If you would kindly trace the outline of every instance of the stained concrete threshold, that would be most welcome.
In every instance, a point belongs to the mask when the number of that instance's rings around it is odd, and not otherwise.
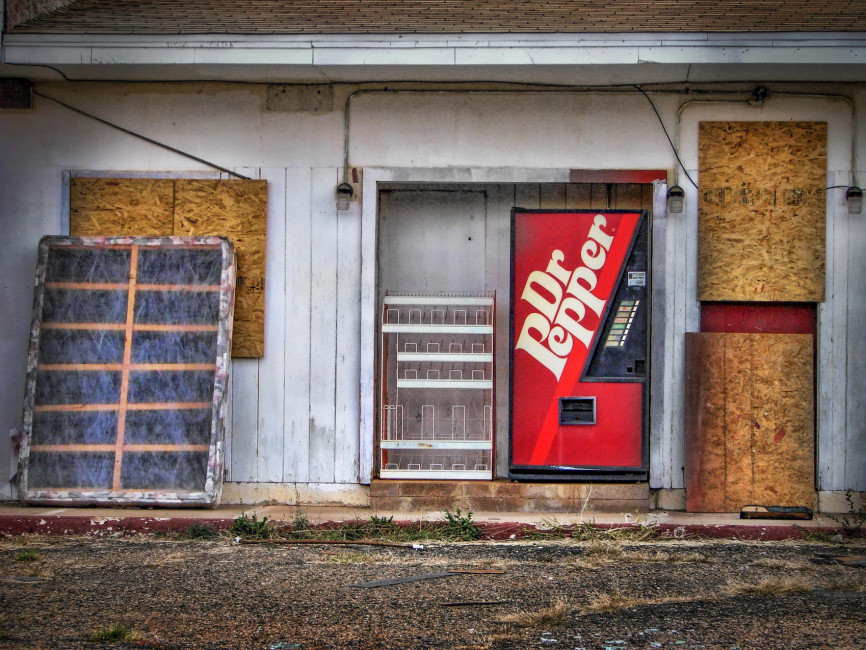
[[[326,506],[288,506],[284,505],[254,506],[227,505],[212,509],[107,508],[38,507],[7,503],[0,505],[0,535],[39,534],[63,535],[68,534],[118,535],[135,532],[146,533],[184,531],[193,523],[209,524],[219,529],[228,529],[236,518],[244,514],[265,517],[276,524],[292,522],[300,513],[312,524],[366,520],[373,514],[380,517],[393,517],[393,522],[444,521],[442,511],[411,512],[396,510]],[[656,526],[667,536],[680,537],[696,535],[711,538],[770,540],[801,539],[806,531],[842,533],[840,525],[827,516],[818,514],[814,519],[805,521],[771,520],[740,520],[737,514],[695,513],[654,510],[641,514],[626,512],[585,513],[573,512],[495,512],[473,511],[473,517],[493,539],[505,539],[525,536],[528,532],[587,523],[601,527]]]

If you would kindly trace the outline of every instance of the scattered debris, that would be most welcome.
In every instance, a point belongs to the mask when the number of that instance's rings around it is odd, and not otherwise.
[[[404,548],[423,549],[423,545],[388,542],[381,541],[349,540],[323,540],[301,539],[244,539],[239,541],[242,544],[279,544],[302,545],[357,545]]]
[[[456,574],[452,572],[441,572],[437,573],[423,574],[398,578],[386,579],[362,583],[353,584],[348,586],[362,588],[371,588],[394,585],[432,579],[454,576]]]
[[[42,582],[48,579],[43,577],[19,576],[0,576],[0,582],[28,583],[33,583]]]
[[[460,601],[439,603],[439,606],[444,607],[453,607],[476,606],[489,606],[505,604],[509,604],[509,601],[501,600],[494,601]]]
[[[801,506],[775,506],[747,505],[741,508],[740,515],[740,519],[785,519],[808,520],[813,519],[813,513],[811,509]]]
[[[819,554],[812,558],[812,562],[819,564],[844,565],[854,567],[866,567],[866,555],[853,555],[837,556],[826,554]]]

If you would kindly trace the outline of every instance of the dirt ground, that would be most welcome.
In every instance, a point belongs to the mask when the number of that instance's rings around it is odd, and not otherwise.
[[[24,537],[0,540],[0,648],[248,648],[277,650],[331,648],[651,648],[866,648],[866,568],[833,563],[821,556],[866,556],[865,543],[678,541],[639,543],[564,540],[425,544],[423,549],[239,544],[225,535],[210,541],[142,536],[109,539]],[[374,588],[350,586],[361,582],[459,570],[481,571]],[[96,641],[116,624],[126,627],[115,630],[123,641]]]

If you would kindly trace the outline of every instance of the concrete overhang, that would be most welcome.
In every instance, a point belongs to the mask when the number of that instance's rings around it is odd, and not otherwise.
[[[575,84],[616,84],[754,80],[855,82],[866,81],[866,33],[840,33],[751,33],[747,34],[675,33],[582,34],[320,35],[313,38],[306,35],[114,36],[110,35],[6,34],[2,42],[2,75],[27,76],[36,79],[58,79],[57,71],[19,66],[51,66],[74,80],[213,80],[275,82],[446,81],[497,81]]]

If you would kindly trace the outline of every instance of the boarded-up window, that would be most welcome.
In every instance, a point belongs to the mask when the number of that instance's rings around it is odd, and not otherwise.
[[[749,504],[814,507],[814,412],[813,336],[803,334],[687,333],[686,337],[687,485],[687,510],[701,512],[735,512]]]
[[[232,357],[261,357],[264,353],[265,262],[267,196],[267,181],[249,180],[212,180],[95,178],[73,177],[70,187],[70,234],[74,236],[224,236],[232,240],[237,251],[238,269],[234,337]]]
[[[698,299],[706,301],[770,301],[817,302],[825,300],[825,232],[827,157],[827,123],[783,122],[701,122],[699,126],[699,200]]]

